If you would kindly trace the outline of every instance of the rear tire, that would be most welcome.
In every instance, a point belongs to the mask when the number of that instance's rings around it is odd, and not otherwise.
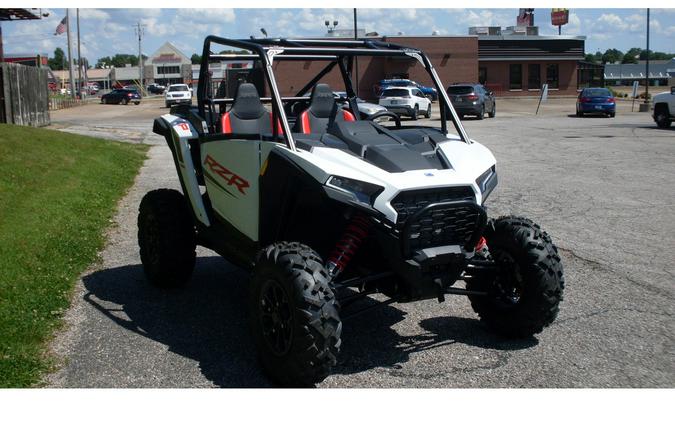
[[[410,116],[411,118],[411,120],[417,120],[418,118],[419,110],[419,106],[416,104],[414,107],[412,112]]]
[[[496,103],[494,103],[491,111],[488,113],[488,117],[490,118],[494,118],[496,115]]]
[[[430,103],[429,105],[426,112],[425,117],[429,119],[430,117],[431,119],[432,107]]]
[[[342,323],[339,316],[339,306],[328,283],[328,276],[321,259],[311,248],[296,242],[278,242],[267,247],[258,254],[252,275],[250,287],[249,310],[252,332],[263,368],[273,380],[283,386],[300,387],[312,386],[324,380],[336,363],[341,341]]]
[[[665,106],[660,106],[655,113],[655,117],[654,118],[659,128],[665,129],[670,127],[672,122],[671,122],[668,110]]]
[[[481,108],[478,115],[477,116],[478,120],[482,120],[484,119],[485,111],[485,107],[484,103],[481,107]]]
[[[141,259],[147,279],[155,286],[164,287],[173,287],[185,284],[190,278],[195,265],[196,253],[196,236],[193,218],[186,199],[180,192],[168,189],[159,189],[147,193],[143,198],[139,207],[138,224],[138,241]]]
[[[472,282],[467,282],[467,289],[471,290],[488,291],[488,296],[469,296],[473,309],[488,326],[503,335],[511,337],[527,337],[540,332],[554,321],[558,313],[563,294],[564,280],[562,264],[556,247],[548,234],[530,220],[525,218],[509,216],[499,218],[489,223],[484,234],[490,255],[499,267],[499,274],[492,280],[478,279]]]

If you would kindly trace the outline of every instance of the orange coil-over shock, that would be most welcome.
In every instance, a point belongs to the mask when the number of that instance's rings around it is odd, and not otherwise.
[[[356,213],[351,219],[348,224],[344,233],[333,249],[327,261],[327,269],[331,278],[335,278],[340,273],[341,273],[356,253],[363,240],[368,234],[371,223],[368,217],[360,213]]]

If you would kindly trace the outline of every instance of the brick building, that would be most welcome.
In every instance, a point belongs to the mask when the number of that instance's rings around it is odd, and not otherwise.
[[[441,79],[446,85],[456,82],[476,81],[478,77],[478,38],[474,36],[395,36],[376,39],[421,49],[430,59]],[[357,70],[358,80],[358,95],[363,99],[374,99],[374,86],[382,79],[397,77],[411,79],[425,85],[432,85],[430,78],[422,66],[413,58],[387,58],[359,57]],[[278,61],[274,65],[276,79],[283,95],[293,95],[327,64],[319,61],[312,62]],[[342,90],[342,80],[338,69],[334,68],[331,72],[322,78],[321,83],[326,83],[338,90]]]
[[[575,36],[547,36],[511,34],[507,35],[482,35],[478,37],[478,81],[500,96],[527,96],[538,95],[543,84],[548,84],[550,95],[576,95],[578,87],[578,63],[584,59],[584,49],[585,37]]]

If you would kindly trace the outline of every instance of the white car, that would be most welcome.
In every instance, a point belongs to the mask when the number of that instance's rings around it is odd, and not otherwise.
[[[171,84],[165,92],[165,105],[167,108],[174,104],[183,103],[191,104],[192,100],[192,92],[187,84]]]
[[[431,115],[431,102],[417,87],[392,87],[384,90],[381,95],[379,100],[379,104],[385,107],[390,111],[399,115],[407,115],[413,120],[417,119],[420,113],[429,119]]]
[[[672,121],[675,121],[675,87],[671,87],[671,91],[658,94],[653,97],[653,118],[659,128],[670,128]]]

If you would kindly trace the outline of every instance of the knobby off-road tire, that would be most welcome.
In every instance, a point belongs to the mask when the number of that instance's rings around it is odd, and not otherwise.
[[[339,316],[339,306],[328,283],[327,273],[319,256],[310,247],[294,242],[278,242],[267,247],[258,254],[252,275],[249,304],[252,333],[262,365],[269,377],[282,386],[299,387],[313,386],[326,378],[335,364],[341,341],[342,323]]]
[[[501,270],[489,290],[489,296],[469,296],[473,309],[486,324],[501,334],[511,337],[527,337],[540,332],[555,320],[563,294],[564,282],[562,263],[556,247],[548,234],[530,220],[519,217],[509,216],[490,221],[484,234],[490,254]],[[468,290],[485,290],[486,281],[467,282]]]
[[[185,284],[190,278],[195,265],[196,253],[196,237],[193,218],[185,198],[180,192],[168,189],[159,189],[147,193],[143,198],[139,207],[138,224],[138,239],[141,259],[146,276],[152,284],[161,287],[173,287]]]

